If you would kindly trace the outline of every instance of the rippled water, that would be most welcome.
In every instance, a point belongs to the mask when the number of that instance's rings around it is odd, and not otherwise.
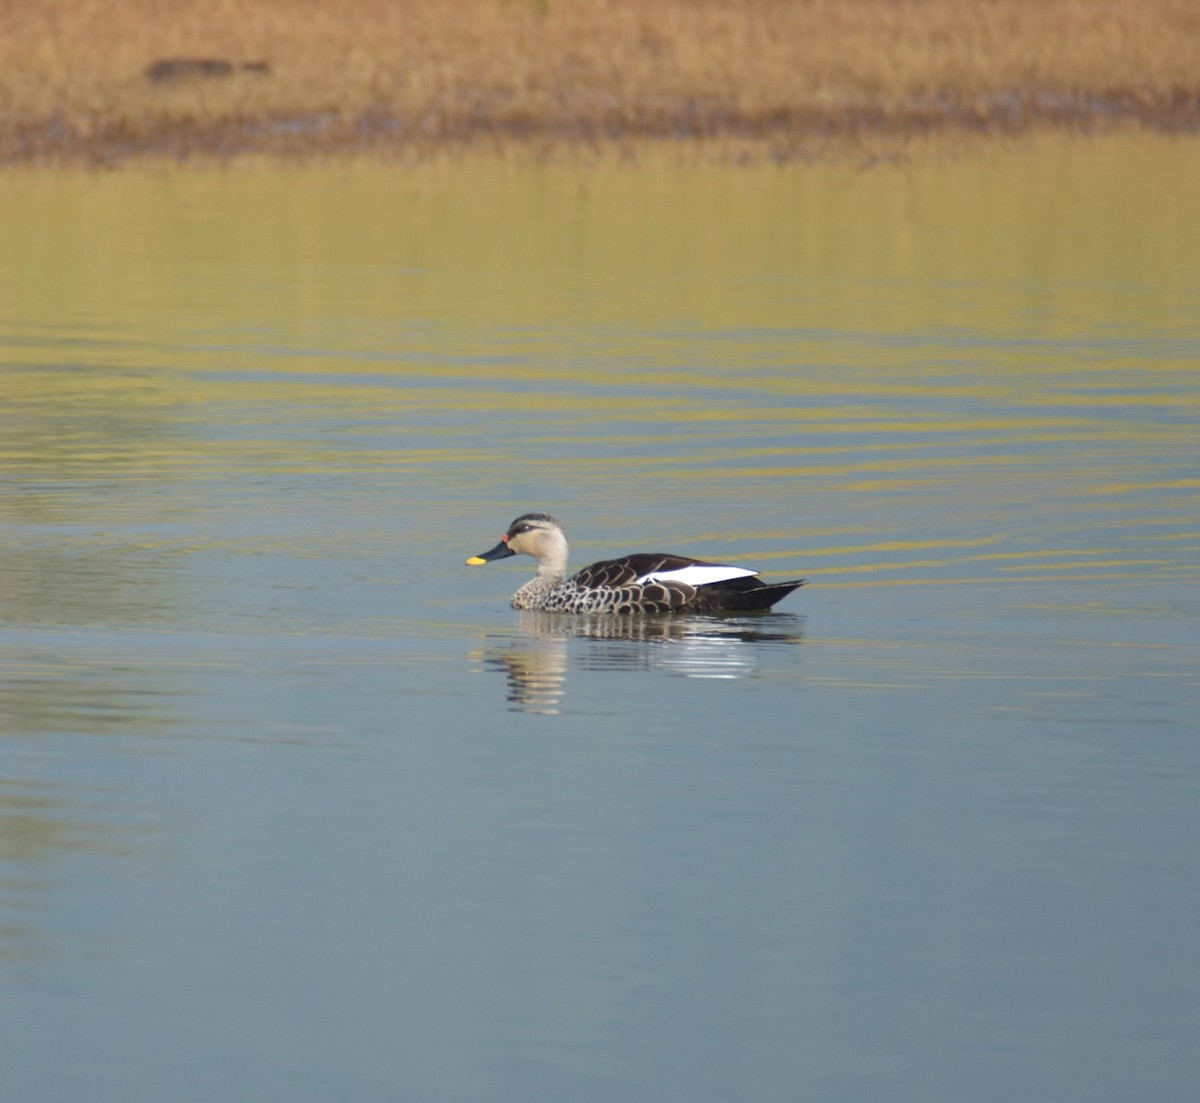
[[[979,160],[875,170],[497,166],[6,177],[0,184],[0,965],[5,977],[0,1053],[14,1098],[114,1100],[1066,1100],[1187,1098],[1197,1079],[1200,723],[1200,310],[1200,163],[1194,144],[1127,140],[1026,148]],[[671,549],[809,581],[770,617],[621,620],[516,614],[506,605],[530,561],[462,566],[530,508],[562,517],[578,564],[621,551]]]

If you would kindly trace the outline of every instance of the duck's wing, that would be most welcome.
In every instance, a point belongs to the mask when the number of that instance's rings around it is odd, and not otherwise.
[[[694,589],[706,585],[756,575],[756,571],[734,566],[711,563],[677,555],[660,553],[637,553],[615,559],[599,561],[581,569],[574,578],[576,585],[588,589],[607,587],[623,587],[656,583],[669,583]]]

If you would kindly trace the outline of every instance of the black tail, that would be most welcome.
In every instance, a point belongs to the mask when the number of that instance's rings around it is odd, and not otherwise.
[[[765,583],[753,575],[700,587],[693,608],[703,612],[761,611],[769,609],[789,594],[804,584],[804,579],[779,583]]]

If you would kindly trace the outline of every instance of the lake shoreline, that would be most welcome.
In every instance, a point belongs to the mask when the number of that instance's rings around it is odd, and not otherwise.
[[[832,108],[802,107],[750,114],[717,105],[688,105],[674,113],[640,111],[636,106],[610,118],[509,116],[503,113],[414,117],[386,110],[275,113],[201,121],[194,118],[150,118],[133,127],[123,119],[76,125],[55,117],[0,122],[0,167],[77,166],[111,169],[137,161],[223,162],[256,155],[287,160],[355,156],[422,161],[448,154],[523,154],[536,158],[582,152],[628,152],[643,144],[682,150],[703,149],[707,157],[739,163],[802,163],[868,156],[884,160],[908,160],[916,143],[930,139],[948,145],[1049,133],[1088,137],[1129,131],[1186,136],[1200,134],[1200,95],[1181,92],[1158,103],[1128,92],[1083,91],[1067,94],[1035,90],[1013,90],[966,102],[940,96],[899,105],[863,103]]]

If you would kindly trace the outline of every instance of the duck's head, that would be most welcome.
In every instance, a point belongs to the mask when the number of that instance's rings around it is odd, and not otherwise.
[[[540,565],[547,565],[560,570],[565,566],[567,551],[567,541],[562,525],[556,518],[544,513],[529,513],[516,518],[511,524],[496,546],[485,552],[466,560],[467,565],[483,565],[489,562],[519,554],[529,555],[537,560]]]

